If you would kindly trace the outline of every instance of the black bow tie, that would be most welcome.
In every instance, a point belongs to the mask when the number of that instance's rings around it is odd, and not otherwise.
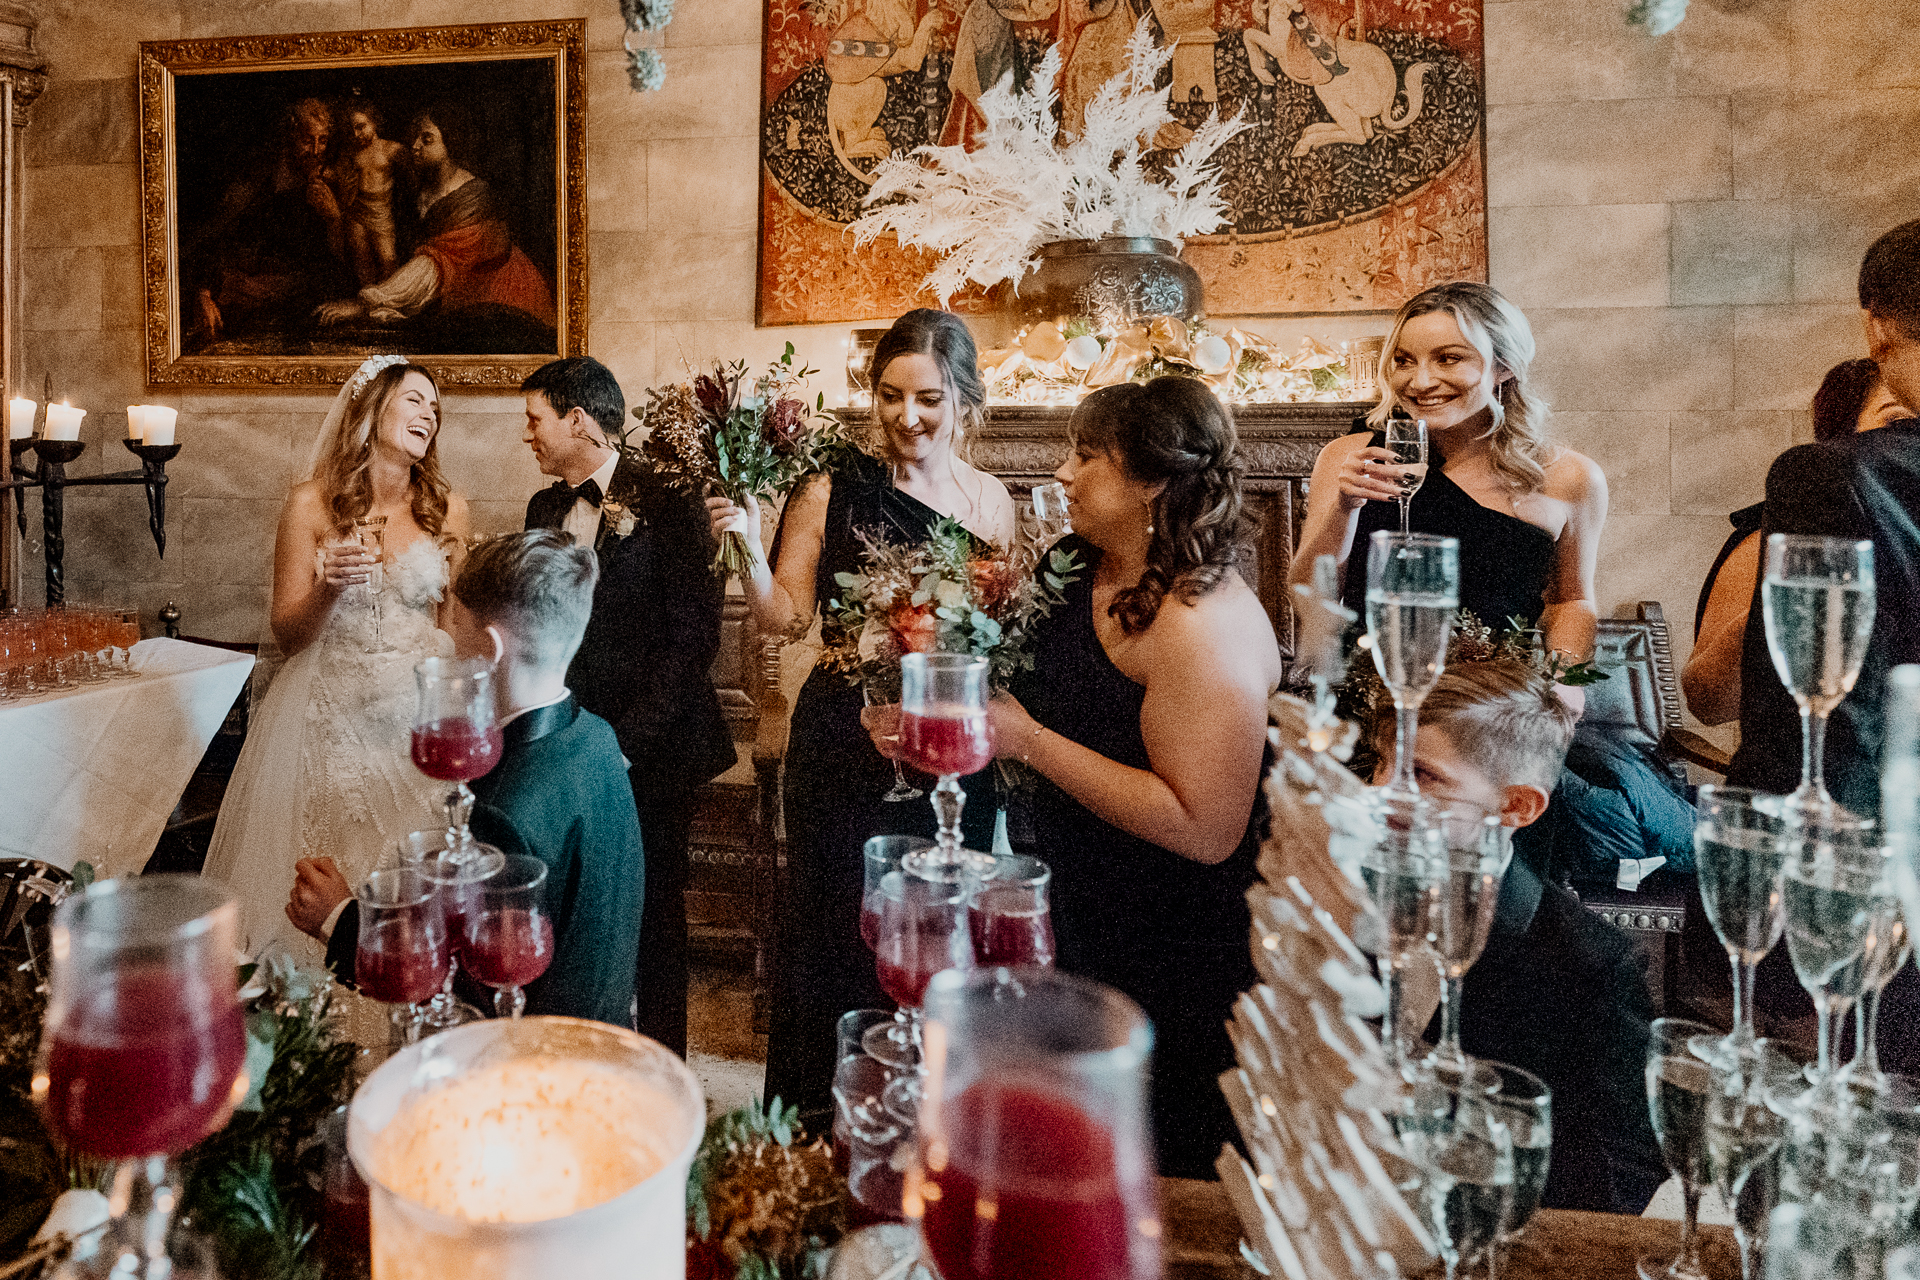
[[[556,481],[552,487],[555,491],[570,494],[573,498],[587,502],[590,506],[599,507],[602,503],[603,493],[599,483],[590,477],[577,486],[569,486],[563,481]]]

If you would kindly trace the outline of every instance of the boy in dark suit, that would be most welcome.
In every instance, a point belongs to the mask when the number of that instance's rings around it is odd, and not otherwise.
[[[687,943],[684,900],[689,874],[689,834],[695,790],[734,765],[736,752],[708,672],[718,652],[724,581],[710,570],[713,551],[704,508],[613,448],[626,415],[624,397],[612,373],[595,359],[578,357],[548,362],[523,382],[527,424],[524,436],[543,472],[557,481],[529,499],[524,525],[566,530],[597,553],[600,575],[584,637],[567,676],[581,706],[611,723],[631,767],[629,778],[646,848],[647,910],[638,982],[638,1029],[681,1055],[686,1051]]]
[[[478,799],[470,821],[474,837],[507,853],[537,856],[549,867],[544,898],[555,927],[555,956],[546,974],[525,987],[528,1013],[584,1017],[630,1027],[644,893],[641,837],[621,752],[611,726],[581,706],[567,686],[567,673],[587,621],[598,571],[593,555],[560,532],[537,530],[484,542],[471,553],[455,581],[448,628],[460,655],[494,660],[496,708],[506,742],[499,765],[472,785]],[[286,913],[295,925],[327,943],[329,965],[346,980],[352,977],[358,927],[358,911],[330,858],[301,860]]]
[[[1643,1072],[1653,1010],[1641,968],[1626,936],[1588,911],[1566,889],[1544,881],[1516,859],[1507,867],[1488,944],[1463,981],[1461,1041],[1468,1056],[1510,1063],[1539,1075],[1553,1090],[1553,1143],[1544,1203],[1548,1207],[1639,1214],[1668,1175],[1651,1127]],[[1509,828],[1525,828],[1544,813],[1574,731],[1574,717],[1547,680],[1519,662],[1504,660],[1449,666],[1422,705],[1415,749],[1415,774],[1423,795],[1437,803],[1465,805],[1501,815]],[[1429,985],[1406,994],[1407,1027],[1425,1026],[1439,998],[1437,962]],[[1387,718],[1380,777],[1392,768],[1391,719]]]

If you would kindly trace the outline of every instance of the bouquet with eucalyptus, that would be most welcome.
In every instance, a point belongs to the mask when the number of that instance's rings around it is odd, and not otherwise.
[[[1039,564],[1025,548],[1005,549],[982,543],[950,517],[939,520],[921,545],[898,546],[861,536],[866,547],[864,572],[836,574],[840,594],[827,604],[830,627],[820,661],[858,684],[874,669],[896,668],[905,653],[963,653],[990,659],[992,686],[1003,689],[1015,672],[1032,668],[1029,640],[1034,624],[1049,613],[1084,567],[1073,553],[1055,547]]]
[[[722,363],[686,382],[648,390],[646,401],[631,410],[646,436],[634,443],[631,430],[621,435],[619,448],[684,492],[700,498],[712,492],[739,503],[748,495],[768,503],[811,473],[830,468],[842,451],[853,447],[835,419],[824,412],[824,396],[816,395],[810,408],[803,395],[805,380],[817,371],[796,362],[794,345],[788,343],[782,356],[751,380],[744,362]],[[718,573],[747,572],[752,560],[742,534],[723,534],[713,567]]]

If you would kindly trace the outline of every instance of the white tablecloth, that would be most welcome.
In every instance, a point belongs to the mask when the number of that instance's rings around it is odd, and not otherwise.
[[[140,676],[0,705],[0,848],[69,868],[79,859],[92,863],[100,876],[137,873],[144,867],[188,781],[251,671],[255,660],[249,655],[163,638],[139,641],[131,653]]]

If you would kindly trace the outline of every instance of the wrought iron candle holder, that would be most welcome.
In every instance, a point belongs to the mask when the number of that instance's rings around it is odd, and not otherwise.
[[[80,440],[51,440],[36,437],[9,441],[13,479],[2,487],[16,494],[16,517],[22,538],[28,534],[24,492],[31,487],[41,489],[46,603],[53,606],[64,602],[64,493],[67,488],[139,484],[145,488],[149,513],[149,527],[160,555],[165,557],[165,514],[166,464],[180,453],[180,444],[150,445],[129,438],[125,446],[141,460],[141,469],[69,479],[65,468],[80,457],[86,446]],[[21,465],[28,450],[36,454],[37,464],[30,469]]]

